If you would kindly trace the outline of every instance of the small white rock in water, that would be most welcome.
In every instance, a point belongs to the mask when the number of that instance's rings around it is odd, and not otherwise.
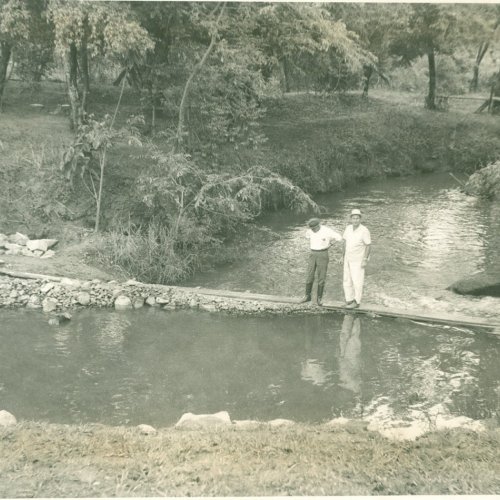
[[[136,309],[142,308],[144,305],[144,299],[140,298],[138,298],[134,300],[133,304],[133,308]]]
[[[156,298],[154,296],[150,296],[146,299],[145,303],[150,306],[156,306]]]
[[[115,310],[125,310],[132,309],[132,303],[129,297],[121,295],[120,295],[115,299],[114,304]]]
[[[137,426],[137,428],[141,434],[148,435],[153,435],[157,433],[157,430],[153,427],[149,425],[145,424],[141,424]]]
[[[57,300],[53,298],[47,297],[42,302],[42,308],[44,312],[52,312],[56,310],[57,308],[58,302]]]
[[[4,261],[0,259],[0,266],[4,266],[5,265],[5,261]]]
[[[230,417],[227,411],[223,411],[213,414],[204,414],[198,415],[190,413],[185,413],[175,425],[176,428],[187,429],[195,429],[206,428],[223,427],[232,425]]]
[[[0,410],[0,427],[7,427],[12,426],[17,424],[17,422],[16,418],[12,414],[5,410]]]
[[[170,303],[170,299],[169,297],[161,296],[160,297],[156,297],[156,303],[160,305],[162,305]]]
[[[90,304],[91,298],[90,294],[87,292],[80,292],[77,296],[77,303],[79,303],[81,305],[86,306]]]

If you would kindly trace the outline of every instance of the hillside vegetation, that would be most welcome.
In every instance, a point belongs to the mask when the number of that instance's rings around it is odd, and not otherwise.
[[[227,148],[217,152],[218,169],[237,173],[243,169],[258,165],[284,176],[311,195],[342,190],[346,185],[374,177],[407,175],[442,170],[471,173],[500,155],[500,123],[496,116],[453,112],[432,112],[411,104],[413,98],[398,94],[392,102],[387,96],[364,98],[357,94],[322,95],[301,93],[269,98],[262,103],[265,114],[258,124],[259,132],[268,139],[253,148]],[[61,171],[61,157],[73,140],[64,109],[65,89],[62,83],[45,83],[41,91],[33,92],[21,85],[8,87],[5,110],[0,118],[1,158],[0,232],[24,231],[33,237],[51,236],[60,238],[67,243],[77,241],[92,231],[95,202],[82,184],[71,185]],[[165,260],[163,249],[170,235],[153,231],[146,235],[136,229],[151,224],[152,216],[138,191],[138,178],[152,167],[148,152],[149,143],[162,148],[164,138],[159,134],[141,147],[120,142],[110,149],[103,194],[102,222],[103,234],[93,240],[93,259],[108,266],[117,265],[124,274],[140,278],[141,269],[130,268],[138,255],[152,271],[148,281],[161,274],[155,267],[155,261]],[[170,254],[170,264],[184,270],[176,275],[162,274],[164,282],[177,282],[197,268],[221,241],[232,236],[215,226],[210,237],[204,232],[200,237],[204,244],[195,249],[196,257],[184,266],[180,253]],[[89,98],[90,113],[100,116],[113,113],[118,99],[117,87],[103,86],[94,90]],[[129,116],[141,113],[132,90],[125,92],[117,118],[117,125],[124,124]],[[175,120],[175,116],[159,115],[157,129],[168,128]],[[279,208],[282,200],[272,196],[265,202],[264,211]],[[213,168],[213,156],[205,169]],[[220,252],[217,259],[224,260],[227,256]],[[203,157],[197,161],[203,167]]]

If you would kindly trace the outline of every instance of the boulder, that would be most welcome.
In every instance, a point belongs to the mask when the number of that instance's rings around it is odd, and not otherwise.
[[[462,295],[489,296],[500,297],[500,275],[492,274],[481,272],[468,277],[463,278],[457,281],[448,287],[448,289]]]
[[[7,427],[12,426],[17,424],[17,421],[14,415],[5,410],[0,410],[0,427]]]
[[[27,245],[26,244],[29,240],[28,236],[18,232],[15,233],[8,236],[8,239],[10,243],[14,243],[23,246]]]
[[[60,284],[68,289],[78,289],[80,286],[80,281],[75,279],[67,278],[62,278],[60,282]]]
[[[53,257],[55,254],[56,253],[52,250],[49,250],[43,254],[40,258],[45,259]]]
[[[135,298],[133,304],[133,308],[136,309],[142,308],[144,305],[144,299],[142,298]]]
[[[42,307],[38,295],[33,294],[33,295],[30,296],[26,305],[27,308],[36,309],[38,309]]]
[[[80,292],[77,296],[77,303],[81,305],[86,306],[90,304],[91,298],[90,294],[87,292]]]
[[[145,424],[141,424],[137,426],[137,428],[141,434],[146,435],[153,435],[157,433],[157,430],[153,427],[149,425]]]
[[[45,294],[49,292],[50,290],[54,288],[55,284],[53,282],[49,282],[42,285],[42,287],[40,289],[41,292]]]
[[[39,250],[45,253],[48,249],[47,243],[47,240],[39,239],[37,240],[30,240],[26,243],[26,247],[31,251]]]
[[[22,252],[23,248],[24,247],[16,243],[10,243],[12,242],[8,243],[5,243],[6,253],[8,255],[20,255]]]
[[[146,299],[145,303],[150,306],[156,306],[156,298],[154,296],[150,296]]]
[[[35,257],[36,255],[27,248],[22,246],[21,253],[24,256],[31,257]]]
[[[202,414],[198,415],[190,413],[185,413],[175,425],[176,428],[187,429],[201,429],[223,427],[231,426],[231,420],[227,411],[222,411],[214,414]]]
[[[125,310],[132,309],[133,306],[131,301],[129,297],[123,295],[119,295],[115,300],[114,303],[115,310]]]
[[[56,310],[58,305],[58,301],[55,299],[48,297],[42,301],[42,308],[44,312],[52,312]]]

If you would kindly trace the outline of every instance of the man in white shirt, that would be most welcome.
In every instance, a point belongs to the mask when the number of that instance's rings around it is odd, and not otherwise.
[[[311,294],[316,271],[318,276],[317,299],[317,304],[322,306],[322,301],[329,259],[328,250],[334,241],[342,241],[342,236],[335,231],[321,224],[319,219],[313,218],[308,223],[309,228],[306,232],[306,237],[310,242],[310,253],[307,270],[305,295],[298,303],[302,303],[311,301]]]
[[[343,258],[344,262],[344,268],[343,285],[347,308],[356,308],[360,305],[363,291],[365,268],[369,259],[371,244],[371,239],[369,230],[361,223],[361,211],[358,209],[353,209],[350,216],[351,224],[347,226],[343,234],[344,246]]]

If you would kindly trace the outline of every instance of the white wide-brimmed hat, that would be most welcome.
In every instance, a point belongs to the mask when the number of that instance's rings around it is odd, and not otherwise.
[[[349,215],[353,216],[351,215],[356,215],[360,216],[362,215],[360,210],[358,209],[353,209],[352,211],[351,209],[351,214]]]

